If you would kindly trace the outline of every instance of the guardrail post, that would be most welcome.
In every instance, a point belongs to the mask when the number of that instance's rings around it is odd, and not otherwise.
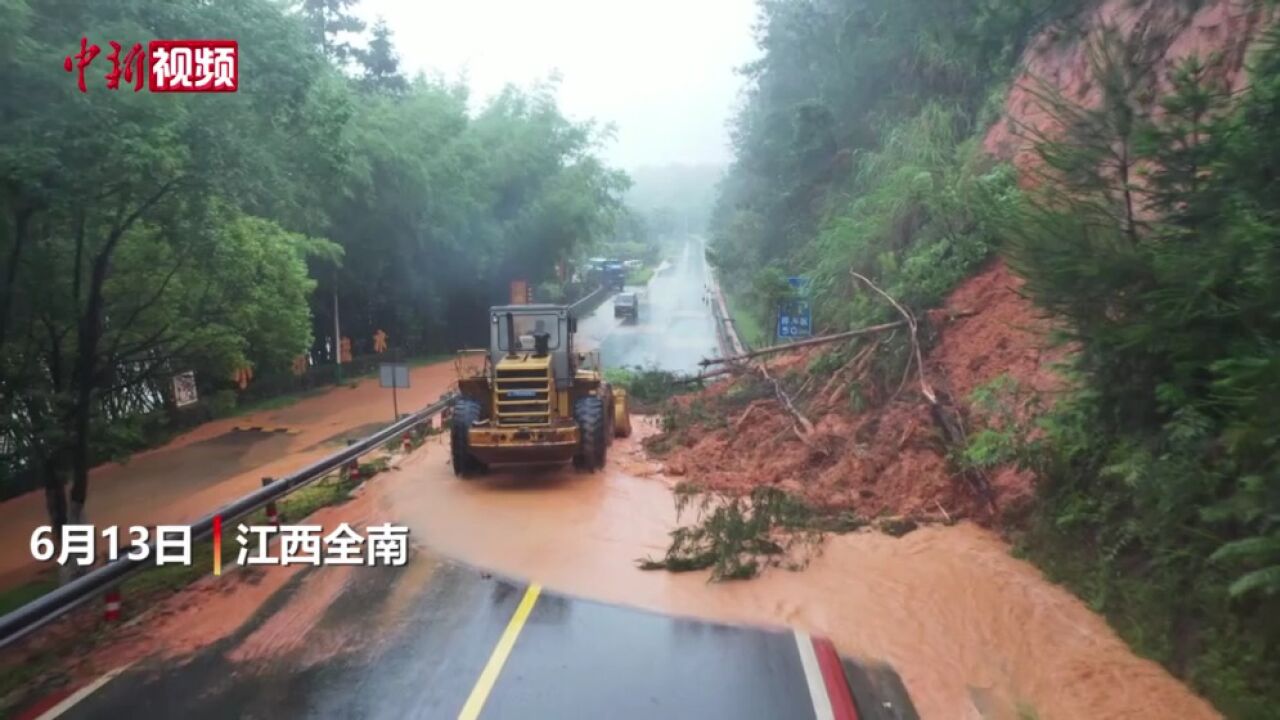
[[[360,465],[359,464],[359,457],[353,457],[348,463],[346,469],[347,479],[351,481],[359,481],[361,477]],[[350,438],[347,442],[348,447],[355,445],[356,441]]]
[[[120,621],[122,604],[119,586],[115,586],[108,589],[105,594],[105,605],[103,618],[105,622],[112,623]]]
[[[279,527],[281,520],[275,501],[269,501],[266,505],[265,511],[267,523]],[[261,483],[264,488],[275,481],[269,475],[261,478]]]

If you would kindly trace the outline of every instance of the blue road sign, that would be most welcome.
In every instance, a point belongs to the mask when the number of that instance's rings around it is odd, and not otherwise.
[[[780,339],[793,339],[806,338],[812,335],[810,302],[803,300],[790,300],[781,303],[778,316],[777,335]]]
[[[777,337],[781,339],[796,339],[810,337],[812,333],[810,302],[809,304],[811,281],[807,276],[793,276],[786,278],[793,298],[779,302],[778,323],[776,330]]]

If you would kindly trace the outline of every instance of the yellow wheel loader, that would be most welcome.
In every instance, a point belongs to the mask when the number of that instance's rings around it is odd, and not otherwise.
[[[612,387],[605,381],[597,353],[578,353],[573,344],[577,320],[566,306],[539,304],[494,307],[489,312],[490,342],[488,350],[460,350],[457,366],[459,395],[451,419],[451,453],[455,474],[465,478],[484,471],[491,465],[526,465],[571,462],[581,470],[592,471],[602,468],[613,436],[628,437],[631,429],[626,391]]]

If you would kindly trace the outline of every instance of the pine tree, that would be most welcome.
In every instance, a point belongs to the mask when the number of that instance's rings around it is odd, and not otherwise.
[[[1146,295],[1153,286],[1150,258],[1151,216],[1143,210],[1148,203],[1138,173],[1143,164],[1139,139],[1148,127],[1156,80],[1154,65],[1161,44],[1140,31],[1127,38],[1108,28],[1088,47],[1092,78],[1100,93],[1096,104],[1083,106],[1047,85],[1034,91],[1046,112],[1053,118],[1056,135],[1040,134],[1036,148],[1042,165],[1038,172],[1039,191],[1005,224],[1010,264],[1027,279],[1029,291],[1041,305],[1069,321],[1070,331],[1081,344],[1080,368],[1094,380],[1105,400],[1120,416],[1144,426],[1156,421],[1156,382],[1164,373],[1159,355],[1148,351],[1154,328],[1143,320]]]
[[[359,33],[365,29],[365,23],[349,11],[358,0],[300,0],[297,8],[313,37],[314,42],[319,46],[327,57],[335,61],[341,66],[357,55],[357,50],[347,42],[338,40],[338,33]]]
[[[400,72],[399,59],[392,42],[390,29],[383,18],[379,18],[372,29],[372,35],[367,50],[359,54],[359,61],[365,70],[361,81],[366,88],[374,91],[398,94],[408,89],[408,82]]]

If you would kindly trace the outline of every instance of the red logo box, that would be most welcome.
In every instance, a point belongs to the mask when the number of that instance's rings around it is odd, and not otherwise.
[[[238,88],[238,43],[234,40],[152,40],[148,48],[148,85],[151,92],[236,92]]]

